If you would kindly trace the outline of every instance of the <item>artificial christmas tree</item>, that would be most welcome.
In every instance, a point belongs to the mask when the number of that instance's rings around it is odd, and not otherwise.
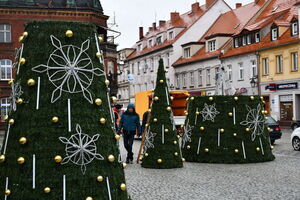
[[[144,147],[144,154],[142,162],[142,167],[149,168],[179,168],[183,166],[181,154],[177,135],[171,107],[171,103],[172,99],[170,96],[168,86],[166,81],[164,65],[162,59],[160,59],[159,64],[157,75],[157,79],[156,86],[153,97],[153,102],[151,107],[151,111],[149,115],[149,119],[144,132],[144,136],[145,140],[143,147]]]
[[[114,129],[114,117],[110,104],[111,99],[108,95],[108,84],[103,67],[103,59],[102,52],[99,48],[99,42],[103,38],[97,36],[96,27],[91,24],[64,22],[45,21],[41,22],[30,22],[26,27],[26,31],[20,39],[22,46],[19,52],[19,61],[16,65],[17,76],[16,80],[11,82],[13,88],[12,105],[13,109],[8,118],[8,128],[2,150],[0,169],[0,183],[1,191],[4,191],[2,199],[9,200],[25,199],[30,200],[53,199],[71,200],[122,200],[129,199],[127,194],[123,169],[126,165],[121,163],[118,142],[119,138]]]
[[[213,96],[209,97],[190,97],[189,102],[188,115],[186,121],[182,145],[182,151],[183,155],[187,161],[194,162],[221,163],[251,163],[269,161],[276,159],[272,153],[272,147],[269,138],[268,128],[265,122],[265,115],[268,112],[264,110],[263,99],[258,96]]]

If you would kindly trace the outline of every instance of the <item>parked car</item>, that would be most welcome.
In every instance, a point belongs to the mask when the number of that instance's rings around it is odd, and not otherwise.
[[[282,134],[282,132],[279,124],[275,119],[270,116],[267,116],[266,125],[270,128],[269,137],[270,135],[270,139],[272,146],[275,142],[275,140],[277,140],[281,138]]]
[[[295,120],[291,122],[291,126],[292,130],[294,130],[299,127],[300,127],[300,120]]]
[[[300,151],[300,128],[296,128],[293,132],[291,136],[291,139],[292,145],[295,151]]]

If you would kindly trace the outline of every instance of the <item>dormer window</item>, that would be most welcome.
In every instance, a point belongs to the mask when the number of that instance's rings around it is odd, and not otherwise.
[[[156,38],[156,42],[157,44],[161,44],[162,42],[162,36],[160,36]]]
[[[248,45],[251,44],[251,35],[247,35],[247,43]]]
[[[183,53],[184,53],[183,57],[186,58],[190,58],[191,56],[190,51],[190,47],[186,48],[185,48]]]
[[[139,44],[137,48],[138,51],[141,51],[142,49],[142,44]]]
[[[247,43],[247,37],[245,36],[242,37],[242,43],[244,47]]]
[[[216,40],[210,40],[212,41],[208,41],[208,51],[211,52],[216,50]]]
[[[151,47],[152,47],[152,40],[151,38],[148,42],[148,46]]]
[[[298,22],[296,21],[292,23],[292,28],[291,26],[292,30],[292,35],[295,36],[293,35],[298,35]]]
[[[169,40],[172,40],[174,36],[174,32],[172,31],[170,32],[169,33]]]
[[[234,40],[234,45],[236,48],[239,47],[239,40],[240,39],[236,38]]]
[[[258,42],[260,42],[260,33],[258,32],[256,33],[255,34],[255,40],[256,44]]]
[[[278,39],[278,29],[279,28],[275,27],[271,29],[271,40],[274,41]]]

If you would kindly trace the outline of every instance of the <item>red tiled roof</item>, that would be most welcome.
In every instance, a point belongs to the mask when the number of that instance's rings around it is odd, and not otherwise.
[[[169,29],[175,27],[180,27],[185,28],[172,40],[168,40],[163,42],[162,44],[156,45],[150,48],[147,47],[143,49],[143,50],[139,52],[135,51],[130,55],[126,58],[129,60],[146,54],[151,52],[171,45],[185,32],[199,19],[206,13],[206,11],[210,9],[212,5],[216,3],[218,1],[215,1],[210,7],[206,8],[206,6],[202,5],[198,11],[194,13],[190,11],[179,16],[181,18],[174,23],[171,22],[171,20],[167,21],[164,26],[160,27],[159,27],[155,30],[149,31],[142,40],[146,41],[147,39],[160,33],[164,32]]]

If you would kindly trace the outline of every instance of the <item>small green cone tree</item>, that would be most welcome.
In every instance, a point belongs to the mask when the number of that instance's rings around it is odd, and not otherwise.
[[[254,163],[274,160],[275,158],[271,151],[273,147],[270,144],[268,128],[265,122],[265,116],[266,112],[262,101],[259,96],[215,96],[211,97],[190,97],[189,102],[188,115],[186,121],[182,145],[182,153],[186,160],[192,162],[217,163]]]
[[[154,91],[153,102],[151,108],[150,120],[148,124],[145,133],[144,156],[142,162],[142,167],[147,168],[157,168],[161,169],[168,168],[178,168],[183,167],[182,159],[174,122],[171,106],[171,100],[168,87],[166,80],[164,67],[162,58],[160,59],[158,68],[157,77],[156,87]]]
[[[111,99],[108,95],[108,82],[104,73],[102,52],[99,48],[99,42],[103,38],[98,38],[95,25],[73,22],[44,21],[27,23],[26,30],[20,39],[23,43],[19,55],[19,62],[16,66],[17,74],[16,80],[12,84],[12,110],[8,119],[8,126],[0,158],[0,191],[3,191],[1,199],[10,200],[39,200],[43,199],[80,200],[125,200],[129,199],[126,188],[123,168],[124,164],[120,162],[120,155],[118,147],[118,141],[119,137],[114,130],[113,115],[110,104]]]

